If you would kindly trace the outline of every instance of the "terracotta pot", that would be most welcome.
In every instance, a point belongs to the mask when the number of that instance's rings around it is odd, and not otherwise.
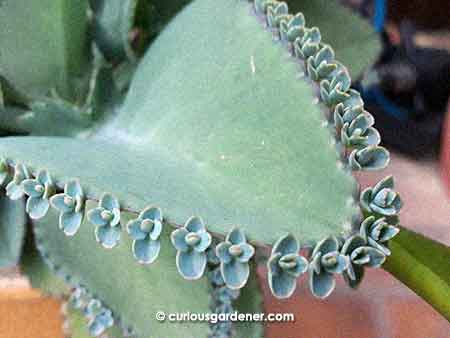
[[[27,288],[9,288],[0,288],[0,338],[64,338],[62,327],[63,319],[61,312],[61,303],[55,299],[45,297],[35,290]]]

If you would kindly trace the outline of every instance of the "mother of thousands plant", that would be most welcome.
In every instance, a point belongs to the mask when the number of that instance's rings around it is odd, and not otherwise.
[[[67,312],[73,332],[82,337],[87,328],[78,325],[81,312],[91,335],[150,337],[263,337],[262,323],[156,323],[156,311],[201,313],[262,312],[261,294],[254,269],[257,263],[267,265],[269,287],[274,298],[289,298],[305,273],[313,296],[324,298],[332,293],[341,275],[352,288],[360,285],[366,268],[384,267],[450,319],[450,286],[449,248],[401,228],[398,214],[403,204],[391,176],[361,192],[351,172],[384,169],[390,157],[358,92],[352,89],[351,80],[375,59],[380,44],[368,25],[332,1],[218,0],[40,0],[2,0],[0,7],[0,137],[0,263],[4,266],[19,262],[34,285],[53,295],[69,297]],[[27,224],[26,245],[21,249]]]

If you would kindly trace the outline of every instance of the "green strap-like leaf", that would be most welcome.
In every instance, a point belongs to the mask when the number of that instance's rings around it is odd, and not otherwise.
[[[383,267],[424,299],[446,318],[450,321],[450,247],[403,228],[402,228],[399,234],[390,241],[390,246],[392,253],[387,260]]]

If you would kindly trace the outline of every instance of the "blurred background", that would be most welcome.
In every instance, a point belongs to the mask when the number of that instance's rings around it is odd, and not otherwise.
[[[416,0],[406,1],[374,0],[370,1],[364,0],[358,1],[343,1],[372,22],[375,29],[383,38],[383,51],[377,63],[362,76],[357,87],[363,94],[368,110],[375,115],[377,126],[386,145],[404,154],[419,158],[439,156],[441,146],[442,134],[450,89],[450,20],[448,16],[450,12],[450,2],[440,0],[425,2]]]
[[[397,190],[401,192],[405,205],[402,218],[403,225],[444,243],[450,245],[450,5],[450,0],[344,0],[340,2],[370,21],[383,43],[382,52],[377,61],[358,78],[354,86],[362,93],[367,109],[375,116],[377,129],[381,132],[384,145],[392,152],[392,160],[388,169],[371,177],[361,174],[356,177],[363,187],[373,184],[386,175],[393,174],[396,178]],[[315,300],[307,290],[307,285],[303,278],[295,296],[286,301],[278,301],[271,297],[268,289],[264,290],[267,301],[265,305],[268,312],[295,312],[297,320],[294,324],[270,324],[266,330],[270,338],[450,338],[450,324],[416,295],[381,269],[369,273],[359,290],[351,291],[341,282],[333,295],[324,301]],[[0,270],[0,338],[45,337],[64,338],[64,313],[58,300],[47,298],[31,288],[29,282],[16,267]],[[262,281],[266,278],[265,268],[261,267],[259,271]]]

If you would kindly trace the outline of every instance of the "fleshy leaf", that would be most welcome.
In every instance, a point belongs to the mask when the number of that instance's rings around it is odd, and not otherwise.
[[[287,298],[291,296],[295,290],[297,282],[297,278],[308,269],[308,261],[303,257],[299,255],[300,246],[297,240],[292,235],[288,234],[279,239],[273,246],[271,256],[267,263],[269,287],[274,295],[278,298]]]
[[[147,239],[137,240],[133,244],[133,252],[136,258],[140,263],[147,264],[151,264],[157,257],[160,251],[160,242],[152,240],[148,238]]]
[[[30,217],[30,218],[35,219],[43,218],[49,209],[50,205],[48,200],[46,199],[41,198],[37,197],[29,197],[26,204],[26,210]]]
[[[18,263],[22,248],[27,220],[25,212],[25,204],[23,199],[15,201],[10,200],[2,191],[0,194],[0,268],[11,267]]]
[[[31,229],[29,229],[25,241],[23,253],[20,259],[20,270],[28,279],[33,288],[38,289],[46,295],[57,297],[63,297],[69,295],[70,288],[61,277],[56,274],[45,261],[47,259],[41,255],[36,247],[37,244]]]
[[[401,281],[424,299],[448,320],[450,320],[450,286],[450,248],[442,243],[437,242],[401,227],[400,233],[389,242],[393,253],[382,267],[395,277]]]
[[[152,202],[157,203],[172,222],[182,225],[191,214],[203,216],[209,231],[225,234],[232,224],[243,225],[249,238],[270,244],[279,238],[281,232],[289,232],[306,243],[316,241],[326,236],[340,233],[343,224],[349,223],[357,208],[347,202],[355,187],[355,180],[337,165],[339,157],[331,143],[329,131],[321,126],[324,120],[308,83],[295,77],[298,71],[297,62],[287,60],[288,51],[275,45],[271,36],[249,12],[251,4],[244,1],[233,2],[197,0],[180,13],[152,45],[138,68],[127,98],[117,118],[102,129],[96,139],[84,141],[59,138],[0,139],[0,152],[7,158],[24,161],[33,168],[46,167],[58,183],[75,176],[98,199],[105,190],[111,192],[122,202],[139,211],[148,204],[148,186],[152,187]],[[198,60],[203,60],[201,69],[197,67]],[[293,134],[305,137],[286,137]],[[121,145],[110,140],[121,141]]]
[[[314,296],[321,299],[327,298],[331,293],[334,289],[336,283],[333,275],[326,272],[322,272],[318,274],[314,272],[310,272],[310,288]]]
[[[234,308],[240,313],[260,313],[264,311],[263,306],[262,292],[260,288],[255,266],[251,266],[250,277],[245,287],[240,290],[240,296],[233,304]],[[235,322],[234,325],[236,338],[260,338],[264,336],[264,325],[260,322]]]
[[[353,150],[349,157],[349,163],[352,169],[356,171],[362,170],[365,171],[371,171],[384,169],[388,165],[389,161],[389,152],[385,148],[378,146],[370,146],[359,150]]]
[[[170,242],[170,231],[165,229],[161,235],[161,251],[156,261],[148,268],[138,264],[131,251],[132,239],[128,237],[123,229],[121,244],[113,250],[106,250],[95,244],[93,237],[94,228],[85,220],[77,233],[72,237],[67,237],[54,226],[58,223],[56,211],[51,209],[46,217],[36,222],[35,226],[37,239],[41,242],[42,250],[46,252],[51,262],[59,267],[60,274],[71,275],[70,282],[72,286],[82,284],[112,310],[114,314],[120,316],[122,324],[135,328],[137,336],[145,336],[150,331],[154,337],[175,337],[182,330],[188,338],[206,337],[208,332],[208,325],[204,323],[186,323],[158,322],[148,313],[155,313],[159,310],[168,313],[181,312],[187,309],[200,313],[208,311],[208,288],[205,278],[195,282],[187,282],[180,277],[175,265],[175,251]],[[137,216],[123,211],[122,216],[124,223]],[[86,206],[88,210],[97,205],[88,201]]]
[[[78,230],[81,225],[83,217],[82,213],[79,213],[71,212],[69,213],[62,213],[60,214],[59,223],[60,227],[64,232],[67,236],[73,236]]]
[[[87,24],[87,0],[74,1],[68,0],[5,0],[1,2],[0,19],[2,26],[0,33],[0,39],[2,46],[2,52],[0,56],[0,73],[21,91],[35,97],[46,96],[50,88],[57,88],[61,93],[68,95],[70,91],[70,76],[79,75],[86,61],[83,55]]]
[[[191,251],[183,252],[179,251],[177,255],[176,261],[178,269],[183,277],[189,280],[193,280],[201,278],[204,272],[206,265],[206,254],[202,252],[198,252],[194,250],[189,250]]]
[[[232,260],[228,263],[223,263],[221,266],[222,275],[227,286],[232,289],[239,289],[243,287],[246,283],[249,277],[250,270],[248,263],[243,263],[238,260]]]

